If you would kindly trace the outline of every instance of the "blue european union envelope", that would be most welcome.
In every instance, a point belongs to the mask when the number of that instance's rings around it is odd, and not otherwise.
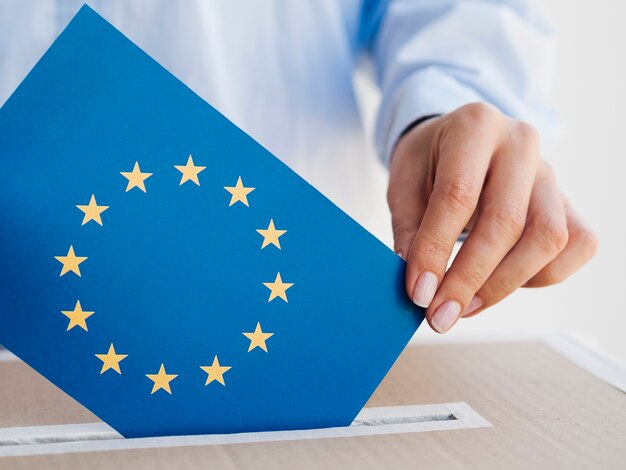
[[[126,437],[298,429],[349,425],[379,384],[423,319],[423,311],[410,303],[404,291],[404,262],[280,161],[185,86],[89,8],[84,6],[0,111],[0,261],[0,342]]]

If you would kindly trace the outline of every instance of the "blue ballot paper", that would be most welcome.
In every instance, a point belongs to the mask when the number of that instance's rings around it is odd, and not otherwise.
[[[384,377],[423,319],[423,311],[409,302],[404,289],[404,262],[289,168],[195,94],[88,7],[83,7],[0,111],[0,342],[15,354],[126,437],[298,429],[349,425]]]

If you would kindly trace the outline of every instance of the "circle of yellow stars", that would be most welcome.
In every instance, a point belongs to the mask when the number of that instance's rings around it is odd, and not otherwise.
[[[54,257],[61,265],[60,277],[72,273],[81,278],[81,264],[88,260],[88,256],[77,256],[73,245],[69,245],[68,254]],[[93,193],[87,204],[77,204],[76,208],[83,213],[81,225],[85,225],[91,222],[103,226],[102,214],[111,207],[98,204],[96,197]],[[139,162],[135,162],[132,170],[119,172],[127,181],[125,191],[128,192],[136,188],[147,194],[146,181],[154,174],[142,171]],[[100,374],[112,371],[122,375],[121,362],[127,358],[129,354],[119,354],[116,350],[114,344],[110,343],[108,352],[94,355],[102,362]],[[73,309],[60,311],[69,319],[67,332],[77,327],[88,332],[87,321],[96,311],[84,310],[80,300],[77,300]],[[179,375],[167,373],[164,363],[161,363],[157,373],[145,374],[152,383],[151,395],[160,390],[172,394],[171,383]],[[226,386],[224,375],[233,367],[221,365],[216,354],[211,364],[198,366],[206,375],[205,387],[214,382]],[[230,195],[228,208],[238,203],[249,207],[248,196],[257,188],[245,186],[240,175],[234,186],[223,186]],[[190,154],[185,165],[173,165],[181,173],[180,186],[188,182],[200,186],[200,175],[207,167],[195,164]],[[271,245],[282,250],[280,239],[288,230],[277,229],[273,218],[270,218],[267,228],[261,228],[256,230],[263,238],[261,250]],[[258,349],[268,352],[267,342],[275,333],[263,331],[259,321],[253,332],[241,332],[249,341],[248,352]],[[273,282],[261,283],[270,290],[268,303],[278,298],[288,303],[287,291],[295,284],[283,281],[279,271]]]

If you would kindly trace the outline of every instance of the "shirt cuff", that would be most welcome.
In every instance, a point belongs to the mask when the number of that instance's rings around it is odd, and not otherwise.
[[[377,118],[375,137],[376,148],[384,164],[388,166],[392,152],[399,138],[408,127],[417,120],[425,116],[446,114],[466,104],[485,100],[478,93],[433,66],[414,73],[400,83],[395,89],[385,93]]]

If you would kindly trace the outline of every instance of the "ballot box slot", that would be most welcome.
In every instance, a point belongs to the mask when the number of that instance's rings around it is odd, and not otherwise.
[[[104,423],[93,423],[46,426],[0,428],[0,457],[9,456],[39,455],[147,448],[242,444],[246,443],[345,438],[368,436],[479,428],[489,427],[492,425],[466,402],[451,403],[374,407],[367,407],[362,410],[350,426],[302,430],[202,435],[174,436],[134,439],[126,439]]]
[[[404,424],[419,423],[437,421],[450,421],[458,419],[451,413],[442,413],[440,414],[430,414],[399,417],[375,418],[367,418],[355,419],[351,426],[381,426],[395,424]]]

